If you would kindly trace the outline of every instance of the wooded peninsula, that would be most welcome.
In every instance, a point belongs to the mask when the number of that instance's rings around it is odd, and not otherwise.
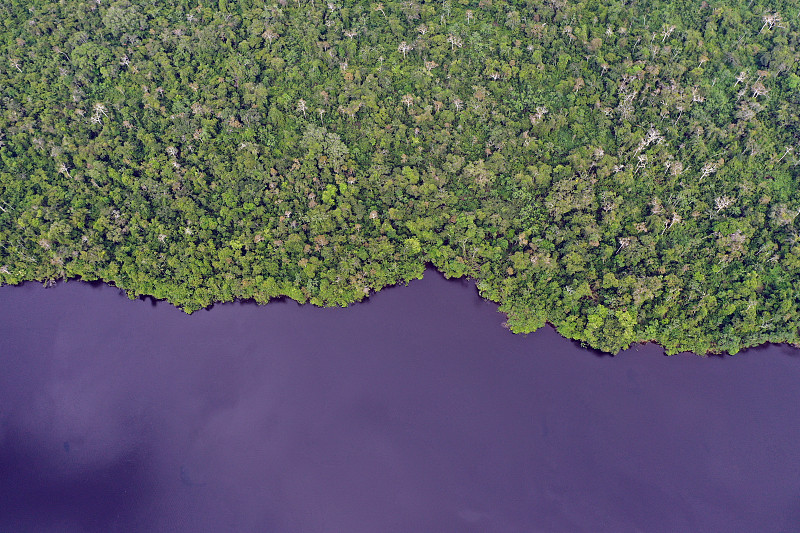
[[[78,278],[111,282],[133,297],[152,294],[190,312],[224,300],[253,299],[260,304],[281,296],[322,306],[346,306],[386,286],[419,278],[429,263],[449,277],[472,277],[483,297],[499,303],[512,332],[530,332],[550,321],[562,335],[611,353],[642,341],[658,341],[668,352],[729,353],[766,342],[800,343],[800,276],[799,7],[789,0],[554,0],[336,1],[301,0],[233,1],[13,0],[1,4],[0,101],[0,283]]]

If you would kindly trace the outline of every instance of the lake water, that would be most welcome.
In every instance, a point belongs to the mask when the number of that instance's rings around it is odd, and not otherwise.
[[[547,328],[525,337],[509,334],[495,305],[481,300],[470,283],[445,280],[430,269],[422,280],[380,292],[365,303],[346,309],[322,309],[281,301],[265,306],[226,304],[188,316],[164,303],[128,300],[112,287],[71,282],[46,289],[37,284],[0,288],[0,532],[214,531],[371,533],[398,532],[754,532],[800,531],[800,351],[780,345],[749,350],[732,357],[665,356],[656,346],[643,346],[609,358],[581,348]]]

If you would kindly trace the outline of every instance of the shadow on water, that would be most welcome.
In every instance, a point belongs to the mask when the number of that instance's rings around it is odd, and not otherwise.
[[[735,357],[741,355],[748,355],[769,352],[773,354],[777,352],[782,356],[789,356],[795,358],[800,358],[800,346],[783,343],[766,343],[760,345],[744,349],[736,355],[729,357]]]
[[[724,352],[722,353],[710,353],[704,354],[703,358],[704,357],[716,359],[726,359],[732,357],[728,352]],[[677,355],[697,355],[692,352],[681,352]],[[667,356],[666,352],[664,355]]]
[[[87,284],[89,286],[94,289],[100,289],[104,287],[105,286],[114,286],[110,284],[100,280],[93,280],[89,281],[83,280],[78,279],[77,281]]]
[[[292,304],[299,306],[303,305],[285,296],[271,299],[266,303],[258,303],[254,298],[243,299],[239,299],[232,303],[240,307],[252,308],[268,306],[286,306]],[[226,305],[232,302],[224,302],[220,303],[216,303],[202,309],[201,311],[211,311],[215,305]]]
[[[157,307],[160,301],[154,297],[149,295],[141,295],[137,298],[141,301],[150,303],[151,307]],[[123,293],[124,295],[124,291],[122,291]]]
[[[574,347],[583,351],[589,354],[599,358],[613,358],[616,354],[601,351],[590,347],[583,342],[571,339],[567,339]],[[556,329],[551,325],[546,326],[551,328],[557,333],[558,333]]]
[[[473,296],[472,302],[477,306],[489,304],[498,307],[497,303],[481,296],[475,279],[470,277],[452,278],[448,278],[434,266],[429,263],[426,267],[425,275],[435,275],[447,282],[447,283],[469,291]]]

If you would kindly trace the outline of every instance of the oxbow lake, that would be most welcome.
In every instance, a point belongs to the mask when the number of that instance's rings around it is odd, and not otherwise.
[[[517,337],[501,327],[504,317],[467,282],[448,281],[430,269],[422,280],[382,292],[349,309],[321,309],[281,300],[262,307],[247,303],[223,304],[188,316],[165,303],[127,300],[116,288],[70,281],[45,290],[39,283],[0,289],[0,531],[17,532],[403,532],[800,532],[800,351],[780,345],[748,350],[733,357],[664,356],[658,346],[640,346],[610,358],[585,349],[547,329]]]

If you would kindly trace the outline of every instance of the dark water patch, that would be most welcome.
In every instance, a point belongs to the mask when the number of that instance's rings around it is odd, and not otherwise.
[[[465,287],[428,270],[424,279],[372,296],[368,305],[328,309],[278,302],[265,306],[225,304],[189,316],[170,306],[117,298],[117,288],[90,289],[73,281],[44,291],[39,284],[0,288],[0,499],[0,531],[233,531],[466,532],[790,531],[796,528],[800,504],[800,359],[790,346],[765,347],[718,359],[685,354],[666,357],[657,345],[639,345],[612,358],[593,356],[548,328],[518,337],[501,327],[504,318],[469,285]]]
[[[604,358],[614,357],[615,354],[610,353],[595,349],[588,346],[583,342],[571,339],[566,339],[564,340],[570,342],[574,349],[580,350],[588,354],[594,355],[595,357]],[[558,333],[552,325],[548,324],[547,327],[553,330],[553,332]],[[631,349],[637,349],[639,345],[634,345]]]
[[[156,307],[159,303],[163,303],[154,297],[149,295],[142,295],[138,296],[138,300],[149,303],[152,307]]]
[[[113,524],[143,525],[142,507],[147,505],[153,494],[152,478],[148,469],[152,463],[144,450],[129,450],[94,464],[86,464],[67,455],[73,447],[65,441],[61,450],[51,448],[49,441],[37,441],[27,433],[5,427],[0,445],[0,499],[2,506],[0,524],[4,531],[106,531]]]

